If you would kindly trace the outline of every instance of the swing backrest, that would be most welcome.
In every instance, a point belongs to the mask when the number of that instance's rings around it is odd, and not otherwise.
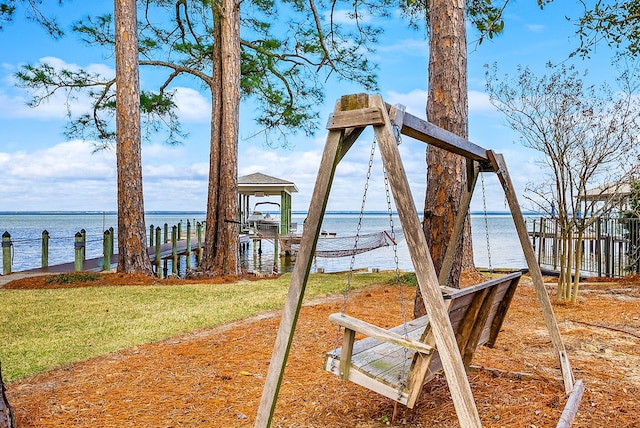
[[[325,368],[343,379],[352,381],[412,408],[424,384],[443,369],[437,350],[427,315],[390,330],[386,330],[343,314],[332,314],[329,319],[345,328],[345,335],[342,348],[326,354]],[[468,367],[477,347],[481,345],[494,346],[522,272],[516,272],[463,289],[443,288],[443,296],[448,309],[449,316],[464,363]],[[358,341],[354,340],[356,331],[368,337]]]

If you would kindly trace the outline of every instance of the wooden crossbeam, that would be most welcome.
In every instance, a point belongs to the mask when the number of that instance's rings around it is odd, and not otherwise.
[[[409,113],[405,113],[401,129],[401,133],[417,140],[462,156],[466,158],[481,162],[490,168],[489,157],[488,159],[487,150],[465,139],[413,115]],[[388,109],[392,106],[386,105]]]

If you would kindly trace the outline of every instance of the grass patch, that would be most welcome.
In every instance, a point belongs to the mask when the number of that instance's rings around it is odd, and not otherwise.
[[[412,272],[400,274],[399,278],[401,285],[417,287],[418,285],[416,274]],[[397,285],[398,279],[395,275],[386,282],[390,285]]]
[[[177,334],[213,327],[262,312],[282,308],[291,278],[288,273],[277,279],[231,284],[211,284],[135,287],[94,287],[30,290],[0,290],[2,309],[0,313],[0,356],[5,382],[14,381],[36,373],[137,345],[161,340]],[[314,274],[309,277],[304,298],[309,300],[344,291],[347,274]],[[383,273],[354,274],[350,285],[354,289],[387,282],[395,274]]]

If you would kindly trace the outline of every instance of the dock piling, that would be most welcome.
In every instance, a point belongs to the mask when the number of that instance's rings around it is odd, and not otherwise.
[[[85,229],[84,228],[80,230],[80,233],[82,237],[83,246],[82,247],[82,259],[83,261],[86,260],[86,237],[87,233]]]
[[[187,271],[190,269],[191,265],[191,224],[189,220],[187,220],[186,227],[186,258],[185,263],[186,261],[186,267]]]
[[[3,274],[6,275],[10,274],[12,272],[12,268],[11,263],[12,265],[11,249],[12,245],[11,236],[9,232],[5,231],[2,236],[2,250],[3,270]]]
[[[162,277],[161,248],[161,228],[157,227],[155,231],[155,244],[156,242],[155,251],[155,255],[154,264],[156,268],[156,276],[160,278]]]
[[[109,228],[103,232],[103,271],[110,271],[111,260],[112,248],[113,243],[112,238],[112,232]]]
[[[82,233],[78,231],[75,235],[75,239],[74,246],[75,251],[74,272],[78,272],[82,271],[83,265],[84,242]]]
[[[41,267],[44,268],[48,267],[49,242],[49,238],[50,238],[49,232],[45,229],[42,233],[42,239],[41,262]]]
[[[202,223],[198,222],[196,227],[197,235],[197,243],[196,262],[199,266],[202,260],[202,233],[203,227]]]
[[[178,227],[173,225],[172,230],[172,275],[176,275],[178,271],[177,266],[178,257],[177,255]]]
[[[115,240],[114,242],[115,236],[115,232],[113,227],[110,227],[109,229],[110,233],[111,249],[110,255],[113,256],[114,254],[114,248]]]

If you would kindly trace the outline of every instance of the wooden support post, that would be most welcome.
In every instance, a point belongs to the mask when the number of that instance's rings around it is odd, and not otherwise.
[[[557,219],[554,219],[553,225],[554,233],[552,244],[552,247],[553,269],[556,270],[558,266],[558,253],[559,255],[558,246],[558,233],[559,223]]]
[[[178,271],[178,265],[177,245],[178,237],[178,226],[173,225],[172,230],[172,275],[176,275]]]
[[[154,235],[155,229],[152,223],[149,227],[149,247],[153,247],[154,245]]]
[[[181,240],[182,232],[182,221],[181,219],[178,223],[177,228],[177,239],[178,241]]]
[[[479,163],[467,158],[467,162],[473,165],[469,168],[468,181],[468,185],[461,198],[460,205],[454,223],[454,228],[448,245],[446,250],[441,269],[438,275],[438,280],[440,285],[446,285],[452,269],[456,253],[461,241],[464,230],[464,226],[468,215],[471,201],[477,180],[478,175],[480,172],[480,167]]]
[[[74,272],[78,272],[82,271],[83,265],[83,255],[84,243],[82,234],[78,231],[75,235],[74,242],[75,257],[74,264]]]
[[[113,227],[110,227],[109,229],[110,233],[111,247],[111,254],[109,255],[113,256],[114,255],[115,245],[115,232]]]
[[[322,221],[338,161],[338,153],[341,148],[342,131],[329,131],[319,169],[297,258],[292,275],[271,360],[266,378],[263,392],[254,426],[256,428],[265,428],[271,426],[272,419],[294,333],[313,259],[313,255],[320,232]]]
[[[379,96],[370,96],[370,105],[382,107],[385,126],[373,126],[379,144],[384,166],[387,170],[391,189],[404,233],[425,305],[450,392],[461,427],[481,427],[481,423],[459,350],[438,282],[438,278],[418,216],[404,168],[401,162],[396,142],[392,130],[391,124],[382,100]]]
[[[42,237],[41,260],[41,267],[44,268],[48,267],[49,242],[50,236],[49,232],[45,229],[42,233]]]
[[[83,227],[80,232],[82,236],[82,244],[83,242],[82,249],[82,259],[83,261],[86,260],[86,231]]]
[[[12,273],[12,245],[11,236],[9,232],[5,231],[2,236],[2,250],[3,270],[3,274],[6,275]]]
[[[573,391],[574,381],[572,370],[549,297],[546,290],[539,265],[537,264],[536,257],[528,237],[528,233],[512,182],[509,175],[502,155],[489,151],[488,154],[495,167],[497,174],[505,193],[513,218],[516,229],[536,292],[539,303],[541,307],[544,320],[559,361],[566,393]]]
[[[167,223],[164,223],[163,230],[164,235],[163,243],[166,243],[165,244],[169,242],[169,228]],[[163,261],[163,276],[166,277],[168,276],[168,260],[166,257]]]
[[[107,229],[103,234],[103,271],[109,271],[111,265],[112,243],[112,233],[110,229]]]
[[[545,224],[546,223],[545,218],[541,217],[540,220],[540,236],[538,250],[538,265],[542,264],[543,256],[544,251],[545,253],[545,235],[546,231]]]
[[[186,265],[186,269],[189,270],[191,266],[191,224],[189,220],[187,220],[186,231],[187,235],[186,236],[186,259],[185,261]]]
[[[278,228],[276,225],[274,228],[274,256],[273,273],[276,274],[279,272],[279,268],[278,264],[279,260],[279,235]]]
[[[155,254],[154,263],[156,267],[156,276],[160,279],[163,275],[162,269],[161,250],[161,228],[157,227],[155,231]]]
[[[281,192],[280,213],[280,228],[279,233],[284,235],[289,233],[290,226],[291,222],[290,199],[290,195],[286,191],[282,190]]]
[[[202,243],[202,233],[203,229],[202,225],[199,221],[196,226],[197,236],[197,247],[196,258],[196,262],[199,266],[202,260],[202,250],[203,252]]]
[[[340,378],[343,380],[349,380],[349,372],[351,364],[351,360],[352,356],[355,337],[355,331],[350,329],[345,328],[344,332],[342,349],[340,359]]]

